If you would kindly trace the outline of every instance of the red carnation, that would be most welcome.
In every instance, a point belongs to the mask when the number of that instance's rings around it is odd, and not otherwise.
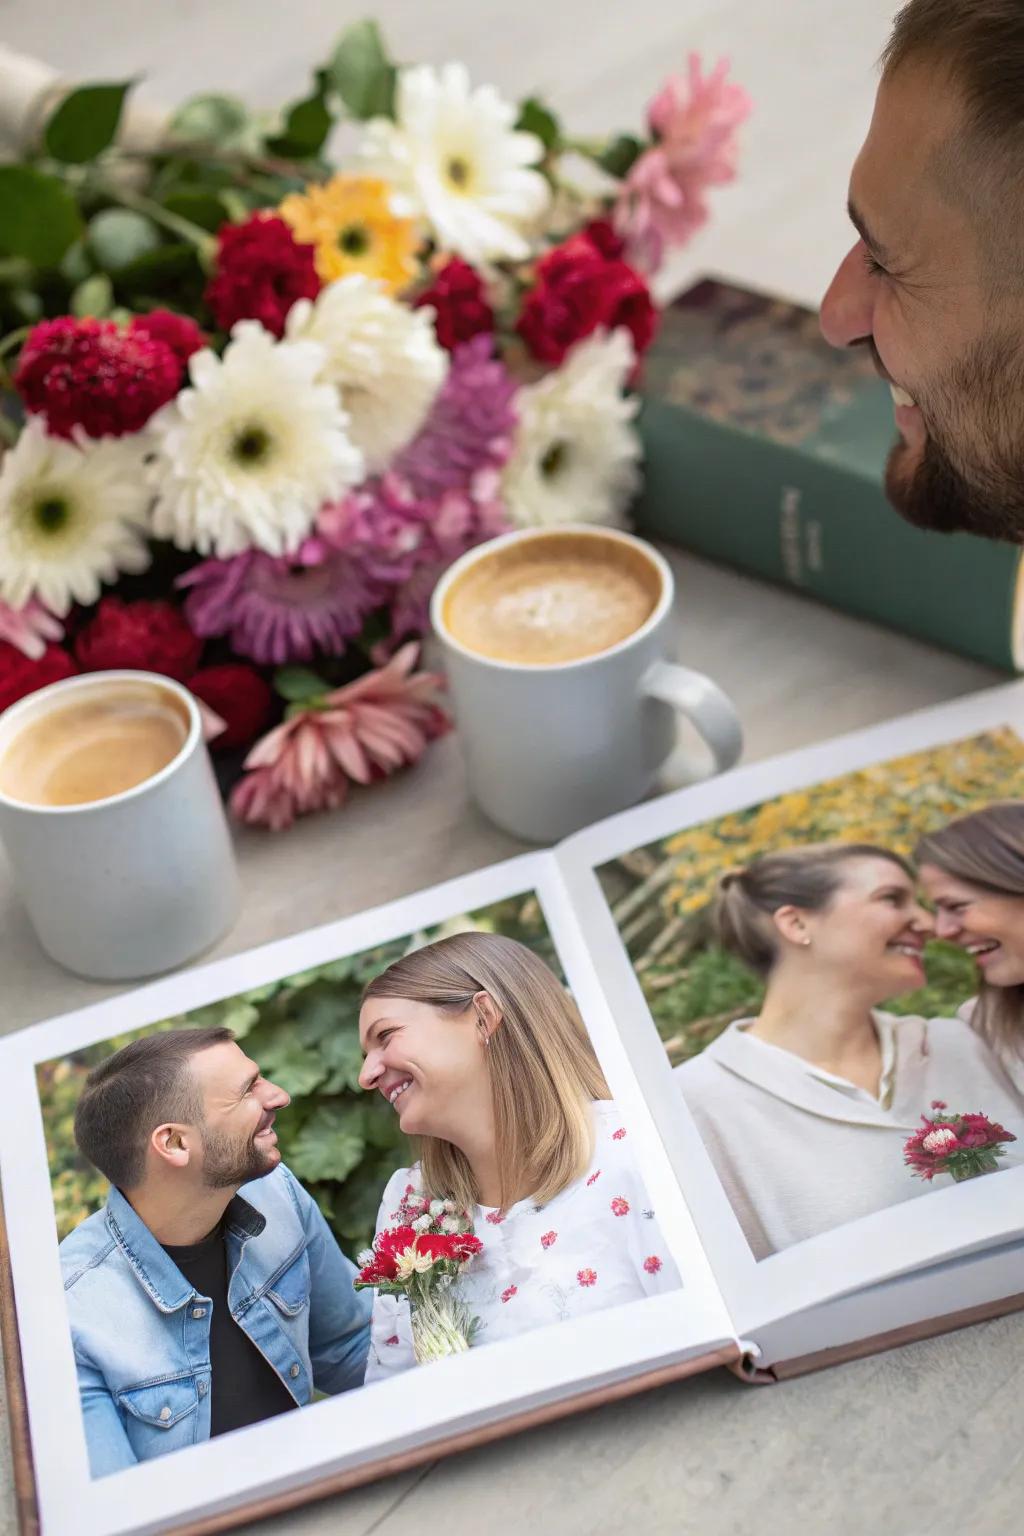
[[[74,655],[83,671],[130,669],[150,671],[183,681],[194,673],[199,662],[203,641],[191,631],[180,612],[168,602],[140,600],[128,603],[112,596],[102,600],[95,616],[76,638]]]
[[[385,1257],[393,1257],[414,1245],[417,1234],[411,1225],[402,1225],[379,1234],[375,1241],[375,1252],[379,1260]]]
[[[191,355],[207,345],[209,338],[190,317],[164,309],[156,309],[146,314],[133,317],[128,328],[133,334],[142,334],[165,344],[174,353],[183,371]]]
[[[215,750],[246,746],[255,740],[268,725],[272,713],[274,696],[267,682],[251,666],[229,663],[200,669],[186,680],[190,690],[226,722],[227,729],[212,740],[210,745]]]
[[[91,437],[117,436],[138,431],[160,407],[176,396],[181,377],[181,366],[171,346],[139,329],[121,330],[114,322],[64,316],[37,324],[28,335],[21,351],[14,382],[28,410],[45,418],[50,433],[67,438],[79,426]]]
[[[591,221],[584,226],[582,233],[607,259],[617,259],[623,257],[625,250],[625,242],[608,219],[597,219]]]
[[[205,290],[205,298],[219,327],[228,331],[240,319],[254,319],[279,338],[284,332],[286,318],[293,304],[301,298],[315,298],[321,286],[316,273],[314,247],[297,241],[286,221],[273,215],[255,214],[242,224],[228,224],[220,230],[215,274]]]
[[[452,258],[437,272],[431,285],[414,300],[415,307],[430,305],[435,309],[435,331],[441,346],[450,351],[480,333],[494,331],[495,315],[487,300],[482,279],[472,266],[458,258]]]
[[[599,227],[595,238],[585,229],[554,249],[538,263],[536,283],[526,296],[516,328],[535,357],[546,363],[560,365],[570,348],[599,328],[625,327],[631,334],[638,359],[650,344],[657,326],[657,312],[645,280],[623,260],[607,256],[601,246],[604,240]]]
[[[16,647],[6,642],[0,642],[0,715],[9,706],[18,700],[52,683],[75,674],[78,670],[71,656],[57,645],[48,645],[42,656],[35,660],[29,659]]]

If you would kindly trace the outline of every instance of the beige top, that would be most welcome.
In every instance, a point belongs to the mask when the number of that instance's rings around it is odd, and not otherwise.
[[[1020,1048],[1016,1050],[999,1045],[993,1045],[991,1048],[997,1056],[1003,1069],[1019,1093],[1024,1097],[1024,1038],[1022,1038]],[[973,998],[963,1004],[958,1011],[958,1016],[970,1025],[978,999]]]
[[[748,1034],[749,1019],[733,1024],[699,1056],[675,1069],[680,1089],[756,1259],[952,1182],[950,1175],[941,1175],[930,1183],[915,1177],[903,1163],[903,1144],[935,1099],[944,1100],[952,1111],[985,1113],[1019,1138],[1008,1147],[1003,1167],[1024,1163],[1024,1097],[983,1042],[960,1018],[926,1020],[874,1013],[882,1054],[882,1072],[878,1097],[784,1049]]]

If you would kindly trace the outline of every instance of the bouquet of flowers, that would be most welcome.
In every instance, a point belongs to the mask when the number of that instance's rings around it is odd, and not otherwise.
[[[454,1285],[482,1246],[466,1213],[458,1213],[453,1201],[431,1200],[408,1187],[395,1217],[398,1225],[377,1234],[372,1248],[359,1256],[360,1271],[353,1283],[356,1289],[373,1288],[384,1294],[404,1296],[410,1301],[413,1348],[417,1363],[421,1364],[470,1349],[479,1322],[459,1299]]]
[[[242,770],[231,804],[241,820],[279,827],[416,758],[446,724],[435,676],[415,671],[430,593],[441,571],[462,552],[513,525],[622,520],[639,478],[632,386],[658,320],[647,278],[707,219],[707,188],[734,176],[737,128],[750,106],[722,64],[706,75],[696,58],[653,99],[644,135],[580,142],[535,98],[513,106],[489,86],[473,86],[462,65],[398,67],[371,22],[349,28],[302,100],[263,120],[229,96],[198,97],[177,110],[155,142],[135,142],[127,85],[85,85],[59,102],[21,163],[0,167],[0,707],[74,672],[133,666],[184,681],[223,723],[211,745]],[[340,170],[327,159],[328,138],[342,121],[354,151]]]
[[[922,1116],[922,1125],[906,1140],[903,1157],[913,1175],[929,1181],[939,1174],[948,1173],[958,1182],[998,1170],[998,1160],[1005,1155],[1005,1145],[1018,1139],[1011,1133],[981,1113],[948,1114],[945,1101],[936,1100],[931,1103],[932,1116]]]

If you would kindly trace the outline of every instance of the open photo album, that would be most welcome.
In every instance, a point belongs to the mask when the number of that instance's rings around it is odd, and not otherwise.
[[[4,1351],[23,1527],[58,1536],[219,1530],[586,1407],[716,1366],[763,1383],[1024,1306],[1024,920],[998,892],[999,852],[1014,840],[1024,865],[1024,684],[1013,683],[666,794],[565,840],[362,914],[174,975],[0,1040]],[[186,1044],[225,1125],[245,1124],[248,1183],[239,1179],[228,1134],[211,1128],[203,1164],[239,1187],[222,1219],[231,1270],[225,1303],[273,1368],[250,1388],[266,1398],[266,1417],[236,1428],[217,1363],[235,1357],[207,1317],[200,1243],[180,1248],[118,1188],[140,1090],[103,1098],[124,1063],[172,1061]],[[483,1080],[490,1084],[491,1164],[459,1132]],[[507,1148],[543,1171],[529,1191],[505,1189]],[[160,1153],[170,1170],[188,1147],[171,1129]]]

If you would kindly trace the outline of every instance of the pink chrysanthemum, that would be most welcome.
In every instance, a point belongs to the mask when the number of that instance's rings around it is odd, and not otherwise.
[[[728,182],[735,176],[736,131],[752,110],[750,98],[740,86],[727,81],[728,61],[721,61],[710,75],[702,76],[700,58],[691,53],[686,76],[671,77],[650,105],[648,117],[655,145],[640,156],[628,174],[614,216],[615,227],[625,238],[631,261],[649,274],[658,271],[668,248],[684,245],[707,220],[706,190],[712,185]]]
[[[37,661],[44,655],[48,642],[57,642],[63,638],[64,630],[60,621],[35,599],[22,609],[16,610],[0,601],[0,642],[8,642],[30,660]]]
[[[517,419],[513,401],[517,386],[502,361],[494,356],[491,337],[482,334],[455,349],[446,382],[438,394],[420,432],[391,465],[394,475],[407,482],[418,501],[441,496],[446,490],[470,490],[480,471],[501,469],[510,455]]]
[[[414,643],[403,647],[382,670],[371,672],[297,712],[257,743],[246,759],[246,772],[231,794],[231,810],[243,822],[284,830],[300,815],[342,805],[352,782],[366,784],[417,761],[431,739],[443,734],[451,724],[437,697],[444,681],[436,674],[413,672],[420,648]]]
[[[171,346],[141,329],[122,330],[111,321],[63,316],[37,324],[29,334],[20,353],[14,383],[28,410],[44,418],[51,434],[69,439],[78,426],[90,437],[119,436],[140,430],[155,412],[177,394],[183,369]]]
[[[206,560],[179,577],[179,586],[191,589],[185,603],[186,616],[195,633],[205,638],[228,635],[233,652],[264,665],[310,660],[318,650],[333,657],[344,653],[348,641],[360,632],[369,613],[383,601],[385,593],[353,551],[303,547],[296,558],[274,557],[258,551],[247,551],[229,560]]]
[[[643,1262],[643,1267],[646,1273],[653,1275],[659,1272],[663,1266],[661,1258],[656,1255],[648,1255]]]

